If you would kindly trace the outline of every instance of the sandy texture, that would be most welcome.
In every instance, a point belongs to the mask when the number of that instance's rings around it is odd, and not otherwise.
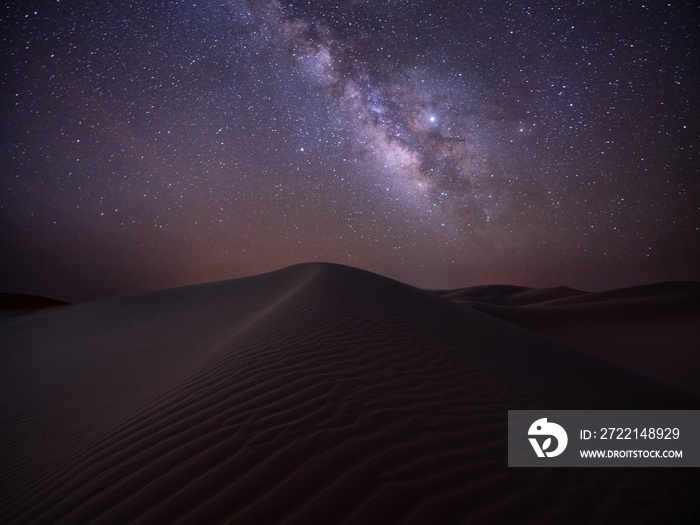
[[[699,517],[697,498],[700,476],[695,469],[507,469],[506,426],[508,409],[700,409],[698,397],[573,349],[471,307],[357,269],[327,264],[306,264],[255,277],[113,298],[43,311],[0,323],[0,514],[3,523],[319,523],[690,523]]]
[[[68,305],[69,303],[62,301],[44,297],[25,294],[9,293],[0,293],[0,321],[10,318],[31,313],[37,310]]]
[[[536,289],[504,296],[492,301],[465,299],[471,289],[466,289],[444,297],[451,298],[456,296],[461,303],[548,337],[556,341],[700,396],[700,282],[668,282],[595,293],[578,292],[567,295],[556,293],[556,289]],[[538,302],[522,302],[521,296],[540,297]],[[519,305],[526,304],[527,308],[512,308]]]

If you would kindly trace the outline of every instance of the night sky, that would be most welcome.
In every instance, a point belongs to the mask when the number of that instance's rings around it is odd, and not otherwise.
[[[662,280],[700,280],[700,184],[698,156],[700,63],[699,10],[694,1],[363,1],[98,1],[4,2],[1,16],[0,291],[32,293],[73,301],[170,286],[246,276],[306,261],[341,262],[424,287],[448,288],[497,283],[537,286],[566,285],[591,291]]]

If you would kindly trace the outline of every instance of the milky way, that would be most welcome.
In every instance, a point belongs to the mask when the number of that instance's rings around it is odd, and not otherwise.
[[[664,280],[700,278],[698,138],[698,9],[693,2],[511,2],[349,1],[339,2],[141,2],[95,3],[65,1],[5,4],[2,16],[2,149],[0,289],[78,300],[147,289],[256,274],[300,262],[322,260],[350,264],[421,286],[446,288],[493,282],[541,286],[563,284],[591,290]]]

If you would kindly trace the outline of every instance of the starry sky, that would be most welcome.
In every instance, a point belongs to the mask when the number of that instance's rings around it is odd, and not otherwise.
[[[251,275],[306,261],[339,261],[424,287],[450,288],[497,283],[536,286],[566,285],[590,291],[665,280],[700,280],[699,78],[700,12],[694,1],[434,1],[422,0],[268,1],[264,0],[112,1],[28,1],[3,3],[0,24],[1,59],[0,289],[77,301],[144,290]]]

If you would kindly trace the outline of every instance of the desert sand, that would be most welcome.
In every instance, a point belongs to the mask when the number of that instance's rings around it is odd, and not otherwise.
[[[33,295],[10,293],[0,293],[0,321],[5,319],[27,314],[43,309],[70,304],[63,301]]]
[[[510,293],[492,294],[477,298],[469,295],[470,289],[450,293],[443,296],[548,337],[556,341],[700,396],[700,283],[688,282],[667,282],[596,293],[586,293],[564,287],[547,289],[527,289]],[[517,309],[511,306],[526,306]]]
[[[330,264],[303,264],[259,276],[123,296],[40,310],[0,321],[0,522],[5,523],[188,523],[293,524],[606,523],[699,523],[700,471],[689,468],[637,468],[519,469],[507,467],[507,411],[515,409],[698,409],[698,284],[673,283],[595,294],[564,288],[484,287],[432,293],[354,268]]]

